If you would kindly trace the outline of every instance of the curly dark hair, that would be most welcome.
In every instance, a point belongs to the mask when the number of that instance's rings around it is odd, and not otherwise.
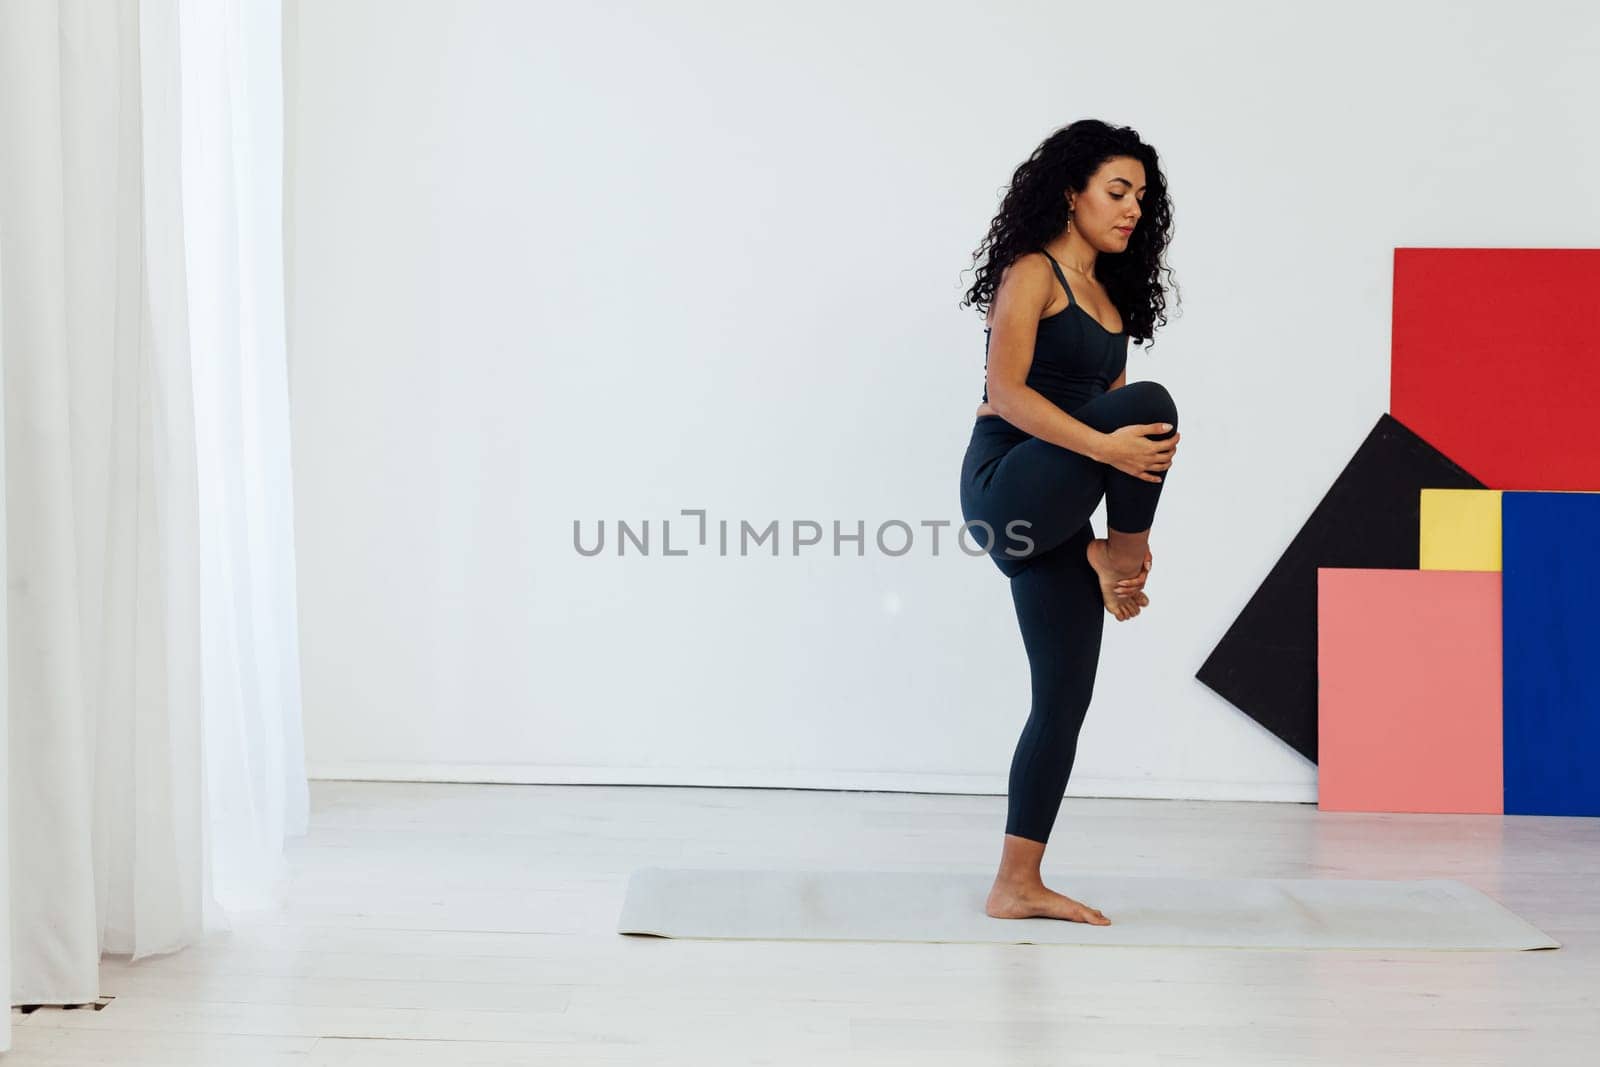
[[[1158,277],[1161,256],[1169,242],[1173,209],[1156,151],[1131,127],[1115,127],[1096,119],[1081,119],[1055,131],[1016,170],[988,232],[973,256],[977,277],[959,307],[975,306],[986,316],[1005,268],[1022,255],[1037,250],[1060,234],[1068,221],[1067,190],[1082,191],[1098,168],[1112,157],[1125,156],[1140,160],[1146,171],[1147,185],[1140,222],[1124,252],[1098,255],[1096,273],[1123,318],[1129,339],[1142,343],[1151,340],[1158,319],[1165,324],[1165,292]]]

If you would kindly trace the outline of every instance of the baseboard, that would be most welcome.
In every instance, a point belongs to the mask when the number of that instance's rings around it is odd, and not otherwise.
[[[1007,789],[1006,775],[913,774],[857,771],[775,771],[768,769],[676,768],[509,764],[342,762],[308,765],[308,776],[315,780],[558,785],[618,785],[795,789],[1005,796]],[[1071,782],[1065,796],[1082,797],[1317,803],[1315,781],[1307,782],[1091,777],[1076,777]]]

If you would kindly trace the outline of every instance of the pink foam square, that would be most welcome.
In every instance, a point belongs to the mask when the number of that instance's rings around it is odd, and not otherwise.
[[[1502,700],[1502,573],[1318,567],[1318,805],[1320,810],[1447,813],[1502,813],[1504,808]]]

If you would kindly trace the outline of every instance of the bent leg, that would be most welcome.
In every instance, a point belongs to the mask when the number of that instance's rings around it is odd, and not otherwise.
[[[1009,776],[1006,834],[1047,843],[1074,764],[1078,738],[1093,693],[1105,615],[1095,573],[1085,562],[1084,549],[1090,531],[1084,529],[1080,535],[1037,557],[1010,579],[1010,589],[1029,662],[1032,700],[1029,715],[1015,750]]]
[[[1133,383],[1101,395],[1072,411],[1072,416],[1107,434],[1127,425],[1169,422],[1173,428],[1170,432],[1146,435],[1154,441],[1168,440],[1178,432],[1178,413],[1170,394],[1159,382],[1148,381]],[[1157,473],[1163,481],[1151,483],[1108,465],[1101,465],[1105,477],[1104,488],[1108,528],[1127,533],[1148,531],[1151,527],[1161,492],[1171,468]]]
[[[1032,436],[1010,449],[981,481],[964,487],[963,508],[967,520],[982,519],[992,531],[991,557],[1009,577],[1021,572],[1030,560],[1061,545],[1084,528],[1103,496],[1106,500],[1108,526],[1123,533],[1149,530],[1164,482],[1147,482],[1084,455]],[[1166,389],[1157,382],[1137,382],[1101,395],[1072,410],[1072,416],[1106,434],[1129,424],[1170,422],[1174,431],[1152,436],[1161,441],[1177,433],[1177,409]]]

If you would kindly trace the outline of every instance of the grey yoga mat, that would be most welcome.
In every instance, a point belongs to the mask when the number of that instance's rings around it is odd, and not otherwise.
[[[700,939],[844,940],[1090,944],[1095,945],[1313,949],[1511,950],[1559,948],[1559,943],[1488,896],[1454,879],[1390,880],[1150,877],[1076,873],[1058,878],[1060,890],[1101,910],[1113,923],[1106,927],[1046,918],[996,919],[983,913],[992,871],[758,870],[645,867],[631,873],[617,932]]]

